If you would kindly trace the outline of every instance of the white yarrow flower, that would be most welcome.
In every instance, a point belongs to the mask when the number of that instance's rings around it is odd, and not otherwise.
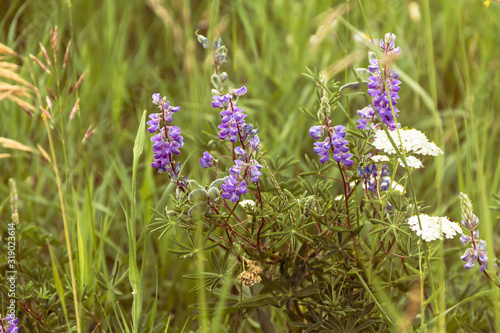
[[[432,142],[429,141],[424,133],[415,129],[399,129],[399,135],[397,130],[389,132],[398,149],[403,148],[406,153],[435,156],[443,153],[443,151]],[[384,130],[378,130],[375,135],[375,140],[373,143],[374,147],[386,153],[395,155],[396,152]]]
[[[343,200],[344,196],[345,195],[341,194],[337,196],[333,199],[336,201],[340,201]]]
[[[372,156],[371,158],[374,162],[378,163],[379,162],[386,162],[390,160],[389,157],[388,157],[384,155],[374,155],[376,156]]]
[[[423,166],[422,162],[417,158],[413,156],[407,156],[406,159],[406,161],[409,167],[417,169],[420,168],[424,167]],[[401,166],[404,167],[405,167],[401,159],[399,157],[398,160]]]
[[[255,206],[255,201],[251,200],[244,200],[239,203],[239,205],[240,205],[245,208],[250,209],[250,208]]]
[[[405,193],[405,190],[403,186],[393,181],[391,186],[392,188],[392,190],[396,191],[402,194]]]
[[[415,231],[417,235],[427,242],[433,241],[439,239],[443,239],[443,235],[448,239],[452,238],[458,234],[462,234],[462,230],[459,224],[451,221],[446,217],[430,216],[426,214],[420,214],[420,221],[422,228],[421,230],[417,216],[413,216],[409,218],[408,223],[411,230]]]

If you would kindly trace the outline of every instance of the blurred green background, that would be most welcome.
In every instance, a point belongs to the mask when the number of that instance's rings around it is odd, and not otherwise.
[[[426,167],[413,175],[417,197],[431,207],[429,213],[459,219],[458,191],[469,192],[489,241],[498,240],[497,214],[487,209],[493,202],[492,193],[499,193],[500,101],[500,3],[492,2],[488,8],[481,0],[362,1],[364,12],[357,1],[160,1],[9,1],[0,2],[0,41],[25,57],[31,54],[41,59],[39,42],[50,48],[50,28],[58,26],[61,58],[68,42],[72,39],[72,49],[67,72],[59,74],[69,87],[87,69],[88,73],[79,90],[81,119],[70,122],[68,118],[75,101],[74,94],[60,102],[64,115],[55,116],[54,123],[61,127],[55,131],[56,149],[60,166],[71,234],[91,235],[90,220],[102,236],[103,255],[94,254],[78,261],[77,276],[91,274],[94,261],[111,269],[116,259],[126,263],[128,250],[124,215],[119,202],[130,198],[132,158],[132,149],[143,110],[154,111],[150,96],[157,91],[182,108],[174,117],[174,123],[182,128],[186,141],[180,158],[184,160],[184,175],[209,182],[209,177],[199,166],[198,161],[213,130],[209,123],[217,124],[219,114],[211,108],[210,76],[213,70],[210,55],[197,43],[195,30],[211,39],[219,35],[229,50],[229,62],[222,68],[228,73],[231,87],[246,86],[249,90],[239,105],[249,114],[248,121],[258,126],[266,157],[293,157],[299,162],[282,173],[295,178],[304,168],[304,153],[316,160],[308,130],[313,124],[298,110],[304,105],[313,111],[316,101],[314,84],[302,75],[307,67],[321,71],[343,83],[354,81],[350,67],[368,67],[366,36],[370,30],[377,41],[387,32],[395,32],[402,54],[394,63],[402,73],[398,120],[405,126],[423,131],[443,149],[444,155],[425,162]],[[143,232],[152,215],[150,207],[163,208],[159,202],[168,202],[168,176],[155,173],[150,166],[152,150],[146,140],[145,152],[138,166],[137,232],[144,235],[149,248],[146,259],[144,309],[151,309],[155,291],[155,265],[158,277],[158,316],[165,318],[171,313],[173,326],[180,327],[197,313],[187,307],[196,301],[197,293],[187,294],[194,282],[183,279],[182,275],[196,270],[194,262],[178,260],[178,256],[167,252],[168,236],[157,241],[157,235]],[[40,155],[0,147],[0,153],[11,153],[10,157],[0,159],[1,171],[0,197],[3,203],[1,215],[3,221],[9,220],[7,178],[14,178],[18,185],[21,222],[32,222],[64,244],[61,212],[53,170]],[[0,102],[0,136],[16,140],[35,149],[39,145],[50,151],[47,135],[38,109],[31,118],[15,103],[5,100]],[[30,60],[32,73],[24,64],[18,71],[23,78],[35,81],[44,99],[48,94],[46,86],[53,87],[55,82]],[[363,96],[352,96],[341,101],[356,121],[356,111],[367,104]],[[85,143],[86,168],[80,143],[90,125],[96,131]],[[125,282],[120,300],[126,304],[132,298]],[[334,123],[347,124],[346,116],[340,111],[333,115]],[[22,66],[22,58],[13,57],[8,60]],[[348,29],[345,21],[349,23],[364,36]],[[84,241],[83,249],[91,249],[91,243]],[[494,242],[496,254],[500,253],[498,242]],[[79,246],[74,235],[74,249]]]

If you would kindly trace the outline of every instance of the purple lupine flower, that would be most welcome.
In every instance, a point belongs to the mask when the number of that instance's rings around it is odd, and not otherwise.
[[[338,125],[334,127],[330,127],[326,126],[329,134],[323,142],[316,142],[313,151],[321,156],[320,163],[325,163],[330,157],[330,151],[332,150],[334,160],[347,166],[352,166],[354,162],[350,159],[353,155],[348,153],[350,149],[347,147],[348,141],[343,139],[346,134],[344,125]],[[314,138],[322,138],[322,131],[325,126],[314,126],[310,128],[310,135]]]
[[[316,147],[312,150],[316,153],[320,156],[321,156],[320,161],[320,163],[324,163],[329,160],[330,156],[330,145],[329,138],[328,138],[323,142],[315,142],[314,144]]]
[[[228,104],[231,99],[231,95],[230,93],[225,95],[220,96],[216,95],[212,97],[214,100],[211,104],[213,108],[222,108]]]
[[[238,184],[238,175],[231,174],[224,182],[221,186],[222,192],[221,196],[225,199],[230,199],[233,203],[238,201],[241,195],[245,195],[247,192],[247,185],[244,179]]]
[[[148,117],[152,119],[146,123],[149,125],[151,126],[148,129],[149,132],[152,133],[156,132],[159,128],[159,114],[157,113],[156,113],[148,115],[150,116]]]
[[[380,46],[383,51],[387,54],[399,55],[401,52],[401,48],[399,47],[395,48],[395,42],[396,38],[395,34],[389,32],[384,36],[384,40],[380,39]]]
[[[251,182],[256,183],[258,182],[259,178],[262,174],[262,173],[260,170],[262,169],[262,165],[261,165],[255,160],[251,160],[251,163],[249,167],[250,177]]]
[[[152,95],[153,100],[153,104],[160,105],[162,100],[161,95],[158,93],[156,93]]]
[[[202,158],[199,159],[199,161],[202,167],[205,168],[212,167],[214,158],[213,157],[209,152],[205,151],[203,154]]]
[[[334,160],[339,163],[342,163],[347,166],[352,166],[354,162],[351,160],[350,159],[353,155],[354,154],[344,153],[340,150],[341,149],[335,148],[333,156]]]
[[[239,160],[236,160],[234,161],[235,165],[229,169],[231,175],[236,176],[238,176],[241,172],[243,168],[245,165],[243,161]]]
[[[161,111],[154,119],[150,116],[154,121],[155,119],[159,122],[159,118],[166,121],[167,122],[171,122],[172,120],[172,113],[178,112],[180,110],[180,106],[175,107],[171,106],[170,106],[169,102],[165,97],[161,99],[161,95],[158,93],[156,93],[152,95],[153,100],[153,104],[158,105],[158,107]],[[150,122],[147,123],[151,125],[153,126]]]
[[[353,165],[354,162],[350,159],[353,155],[348,153],[350,149],[347,147],[348,141],[343,139],[346,136],[345,127],[346,126],[338,125],[333,128],[334,133],[332,136],[332,143],[334,150],[333,158],[336,162],[341,163],[349,167]]]
[[[247,91],[247,88],[244,86],[240,87],[242,88],[232,90],[232,93],[236,95],[236,96],[240,96],[244,95]]]
[[[377,67],[376,71],[372,71],[375,75],[369,77],[368,89],[368,93],[372,98],[375,108],[383,123],[387,125],[390,130],[395,130],[397,125],[394,117],[395,114],[396,118],[399,111],[395,106],[399,97],[398,92],[400,89],[398,85],[402,82],[397,79],[399,76],[393,71],[386,73],[385,72],[387,91],[385,91],[382,72],[378,68],[378,62],[376,58],[369,61],[372,63],[372,67]],[[393,115],[391,107],[391,102],[393,107],[394,113]],[[390,97],[391,101],[388,101]]]
[[[468,270],[473,267],[478,257],[477,252],[478,251],[472,248],[470,248],[465,251],[464,255],[461,256],[461,260],[467,263],[464,264],[464,268]]]
[[[463,255],[462,254],[461,259],[467,263],[464,266],[467,270],[473,267],[475,261],[479,259],[481,272],[484,272],[484,270],[489,268],[488,257],[486,249],[486,241],[479,239],[479,231],[475,230],[471,236],[463,234],[461,235],[460,240],[461,244],[465,245],[471,242],[471,247],[467,249]],[[494,267],[497,267],[496,263]]]
[[[466,245],[467,243],[471,241],[471,237],[466,235],[462,234],[459,240],[462,245]]]
[[[180,109],[179,105],[176,107],[170,106],[169,102],[164,96],[163,99],[159,93],[152,94],[153,104],[157,105],[161,112],[152,114],[148,117],[152,119],[146,123],[149,125],[148,132],[157,134],[152,136],[154,159],[151,165],[154,168],[158,169],[158,173],[168,172],[171,180],[177,182],[181,167],[180,163],[175,164],[173,160],[173,155],[180,155],[180,149],[184,143],[184,138],[180,135],[182,131],[179,127],[167,125],[172,121],[172,113],[178,112]],[[159,125],[162,121],[163,126]]]
[[[238,146],[234,148],[234,150],[237,155],[241,158],[244,159],[246,157],[247,153],[242,147]]]
[[[5,321],[5,324],[2,323],[2,327],[7,330],[5,332],[8,333],[16,333],[20,332],[18,330],[17,324],[18,326],[18,318],[16,318],[14,314],[9,314],[5,319],[0,318],[0,321]],[[5,331],[0,327],[0,332],[4,332]],[[8,323],[8,327],[7,325]]]
[[[249,141],[249,145],[248,145],[250,152],[251,153],[258,150],[260,147],[260,140],[258,136],[254,135],[254,137],[253,135]]]
[[[245,123],[244,118],[248,116],[242,112],[243,110],[235,106],[232,102],[231,105],[220,113],[221,117],[222,124],[218,126],[220,130],[218,137],[223,140],[227,139],[231,142],[235,142],[238,141],[238,134],[244,127]]]
[[[370,55],[368,70],[374,74],[368,78],[368,93],[372,98],[373,104],[383,123],[387,125],[390,130],[394,130],[400,126],[395,119],[399,111],[395,106],[399,97],[398,93],[400,89],[401,82],[397,73],[391,70],[387,64],[383,65],[383,69],[379,68],[379,61],[373,52]],[[380,46],[386,55],[399,55],[401,51],[400,47],[395,48],[395,44],[396,36],[391,33],[387,33],[384,39],[380,40]],[[358,120],[358,129],[364,129],[368,128],[368,119],[372,119],[373,114],[370,114],[363,109],[361,113],[358,110],[358,115],[364,119]]]
[[[310,135],[313,139],[318,140],[322,138],[324,134],[323,126],[312,126],[309,130]]]
[[[358,119],[357,121],[358,125],[356,127],[360,130],[369,128],[369,127],[367,119]]]
[[[362,180],[365,188],[371,192],[376,196],[378,195],[378,191],[387,191],[389,188],[391,180],[390,176],[390,170],[386,164],[379,171],[376,164],[372,165],[364,168],[358,167],[358,174]]]
[[[363,119],[358,119],[358,123],[357,128],[361,130],[361,129],[365,129],[369,128],[368,120],[373,121],[375,113],[371,105],[357,111],[358,116],[362,118]]]

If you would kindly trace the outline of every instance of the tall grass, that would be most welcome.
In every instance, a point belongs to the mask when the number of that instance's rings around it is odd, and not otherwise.
[[[141,158],[131,152],[144,109],[152,110],[151,93],[160,92],[182,108],[176,119],[186,135],[184,173],[202,178],[197,160],[218,116],[210,107],[210,60],[196,42],[194,32],[198,29],[206,35],[220,35],[230,50],[230,61],[226,68],[233,86],[244,83],[250,93],[242,105],[259,128],[266,156],[294,157],[298,162],[278,176],[296,175],[305,167],[304,154],[312,155],[312,142],[306,133],[310,125],[299,110],[300,106],[313,107],[313,87],[302,75],[306,67],[323,70],[340,81],[356,81],[348,67],[366,67],[367,48],[356,39],[343,20],[367,34],[369,27],[376,39],[389,31],[395,33],[404,52],[396,64],[403,72],[399,121],[404,125],[424,131],[446,152],[442,157],[426,162],[426,167],[415,175],[415,196],[432,207],[432,213],[460,220],[458,192],[468,192],[481,222],[481,234],[488,243],[488,253],[500,255],[498,213],[488,208],[493,204],[492,193],[500,194],[500,169],[498,151],[500,144],[500,127],[497,114],[500,103],[500,20],[500,4],[492,3],[488,8],[479,1],[390,1],[337,1],[333,7],[330,1],[182,1],[72,2],[70,6],[56,1],[17,1],[1,2],[0,41],[22,55],[39,55],[39,43],[49,45],[50,27],[58,26],[61,44],[73,43],[73,51],[66,76],[60,78],[74,82],[86,69],[89,73],[80,89],[79,123],[66,124],[73,105],[61,97],[54,128],[45,129],[39,110],[30,118],[14,101],[1,101],[0,136],[18,141],[39,153],[3,148],[11,156],[1,158],[1,202],[9,196],[8,178],[14,178],[18,186],[20,223],[29,222],[45,230],[74,257],[68,261],[51,252],[52,284],[63,284],[65,304],[75,303],[69,314],[84,333],[100,322],[104,332],[110,327],[122,331],[186,331],[200,326],[200,315],[204,326],[221,325],[204,311],[193,310],[189,305],[213,298],[211,294],[187,293],[199,282],[182,278],[184,274],[205,269],[206,263],[179,259],[168,251],[170,234],[159,239],[143,229],[154,219],[150,206],[160,211],[172,203],[168,177],[154,173],[149,164],[153,157],[147,140]],[[438,256],[446,265],[430,265],[439,292],[438,309],[448,317],[456,316],[459,302],[481,296],[491,305],[496,324],[500,328],[499,291],[476,271],[467,272],[465,282],[453,278],[462,269],[458,239]],[[41,95],[55,81],[31,62],[32,75],[26,65],[19,68],[24,78],[34,77]],[[354,119],[356,109],[363,107],[363,99],[351,99],[344,107]],[[50,153],[58,174],[37,149],[38,144]],[[98,131],[81,146],[85,131],[90,125]],[[389,315],[398,322],[403,316],[395,304]],[[446,332],[444,315],[433,329]],[[344,123],[344,114],[333,114],[333,122]],[[8,209],[0,205],[2,221],[8,220]],[[97,298],[93,291],[105,287],[109,292]],[[20,57],[0,59],[22,65]],[[52,152],[47,133],[55,140]],[[273,312],[274,322],[285,321]],[[473,284],[475,292],[464,289]],[[359,3],[366,13],[366,22]]]

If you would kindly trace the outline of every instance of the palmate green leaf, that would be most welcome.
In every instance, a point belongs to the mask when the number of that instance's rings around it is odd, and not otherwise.
[[[362,312],[359,317],[362,318],[368,315],[374,308],[376,304],[374,303],[376,302],[373,302],[371,303],[365,307],[363,311]]]
[[[284,293],[288,292],[286,290],[286,289],[281,286],[281,284],[276,282],[272,280],[266,276],[265,275],[261,275],[261,279],[262,279],[260,283],[272,291],[280,291]]]
[[[313,324],[301,322],[291,322],[288,324],[292,327],[303,328],[308,328],[313,326]]]
[[[210,254],[212,264],[216,272],[218,272],[220,274],[222,273],[222,269],[216,254],[214,251],[211,251]]]
[[[405,266],[406,267],[415,274],[420,277],[423,274],[420,271],[409,264],[405,262],[404,264]]]
[[[294,293],[293,294],[293,298],[296,299],[300,299],[311,296],[316,295],[320,293],[320,291],[315,288],[317,286],[313,285],[308,285],[308,286]]]
[[[304,176],[317,175],[319,174],[318,171],[311,171],[309,172],[303,172],[299,173],[299,176],[304,177]]]
[[[223,276],[220,275],[215,273],[207,272],[202,272],[204,273],[193,274],[189,274],[183,275],[184,278],[191,279],[203,279],[202,283],[195,286],[195,287],[191,288],[189,292],[193,292],[205,287],[209,286],[208,289],[210,290],[214,290],[220,282],[223,282]]]
[[[361,226],[359,227],[353,231],[343,240],[342,245],[346,245],[347,244],[355,237],[359,234],[364,227],[365,226]]]
[[[208,250],[212,249],[216,247],[220,244],[222,243],[222,241],[218,241],[216,242],[215,242],[211,244],[207,245],[204,248],[203,246],[203,250]]]
[[[275,331],[274,327],[271,322],[270,319],[269,314],[261,308],[257,308],[256,310],[257,314],[257,318],[261,328],[264,333],[274,333]]]
[[[281,248],[284,244],[290,237],[291,235],[288,233],[286,233],[284,237],[281,240],[276,243],[272,245],[272,250]]]
[[[312,120],[317,121],[318,121],[318,119],[314,114],[313,116],[312,112],[305,107],[303,106],[302,105],[299,109],[305,116]]]
[[[347,129],[344,131],[351,135],[357,137],[361,139],[366,140],[367,138],[368,137],[364,136],[362,132],[348,129]]]
[[[182,277],[189,279],[202,279],[219,278],[220,276],[220,274],[215,273],[211,272],[202,272],[200,273],[186,274]]]
[[[191,244],[191,247],[184,245],[185,244],[177,240],[173,237],[171,237],[171,240],[177,245],[182,248],[186,250],[189,250],[189,252],[194,252],[195,248],[194,249],[194,244]]]

